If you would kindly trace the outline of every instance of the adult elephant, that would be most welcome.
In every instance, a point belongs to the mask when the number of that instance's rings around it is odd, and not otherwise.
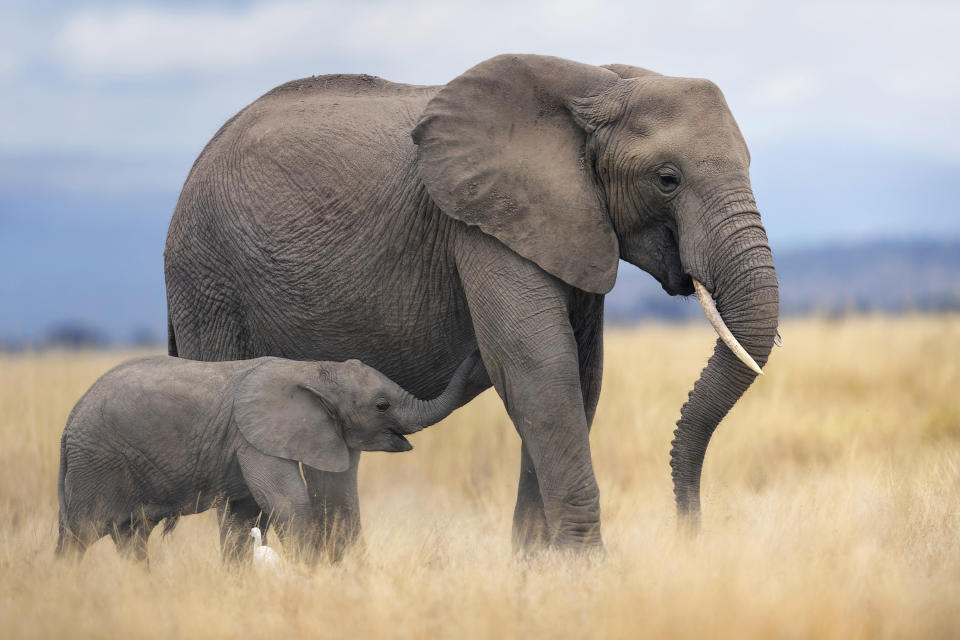
[[[698,518],[700,470],[710,435],[765,363],[777,330],[778,290],[771,254],[749,184],[747,147],[719,89],[707,80],[670,77],[626,65],[599,67],[538,55],[503,55],[480,63],[443,87],[403,85],[364,75],[319,76],[281,84],[224,124],[195,162],[174,213],[165,248],[170,354],[201,360],[243,359],[267,355],[323,360],[361,359],[420,397],[431,397],[445,388],[458,364],[479,346],[486,370],[467,387],[461,405],[493,384],[522,439],[519,487],[514,518],[514,544],[524,548],[546,539],[560,548],[601,545],[599,502],[588,437],[601,386],[603,297],[614,285],[619,257],[652,274],[671,295],[690,295],[697,284],[708,307],[716,299],[715,325],[723,337],[682,409],[671,454],[678,510],[694,522]],[[340,475],[306,470],[316,508],[322,509],[335,542],[355,540],[360,528],[356,483],[359,454],[353,451],[350,469]],[[229,505],[239,516],[256,505]]]

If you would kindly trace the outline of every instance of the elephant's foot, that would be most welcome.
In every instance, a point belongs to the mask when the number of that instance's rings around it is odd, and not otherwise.
[[[514,554],[527,555],[533,554],[547,547],[549,542],[546,520],[542,508],[538,511],[534,510],[520,511],[519,506],[514,515],[512,538],[512,543]]]
[[[571,482],[577,489],[572,493],[561,497],[544,491],[544,512],[548,523],[556,523],[555,528],[551,531],[550,546],[562,550],[590,552],[603,548],[599,501],[599,491],[591,473],[589,478],[581,482]]]
[[[561,501],[567,506],[581,504],[582,508],[560,514],[554,511],[555,519],[559,524],[552,533],[549,528],[547,515],[538,491],[536,501],[527,496],[519,497],[514,515],[513,532],[513,544],[514,552],[524,555],[536,554],[543,550],[550,549],[589,554],[603,549],[599,511],[596,501],[592,500],[578,501]]]

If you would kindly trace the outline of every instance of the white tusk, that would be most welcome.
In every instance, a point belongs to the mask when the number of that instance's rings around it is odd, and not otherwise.
[[[774,344],[778,347],[782,347],[782,340],[778,330],[774,339]]]
[[[740,344],[726,326],[715,305],[713,298],[703,285],[693,278],[693,284],[701,305],[708,320],[715,330],[720,338],[735,355],[749,368],[758,375],[763,375],[763,372],[753,359]]]

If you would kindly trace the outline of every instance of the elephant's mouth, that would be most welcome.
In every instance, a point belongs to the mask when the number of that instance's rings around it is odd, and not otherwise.
[[[377,435],[369,439],[361,441],[350,445],[355,448],[364,451],[405,452],[414,448],[399,430],[393,428],[389,428],[382,431]]]
[[[666,280],[660,280],[661,287],[669,294],[673,296],[679,295],[683,296],[687,296],[691,295],[695,292],[691,276],[682,271],[669,271]]]
[[[413,448],[405,436],[395,429],[389,429],[383,451],[396,452],[402,452],[411,450]]]
[[[692,295],[695,291],[692,278],[684,268],[680,256],[679,244],[675,229],[668,225],[665,241],[665,246],[661,254],[661,275],[656,276],[663,289],[669,294],[673,296],[679,295],[686,296]]]

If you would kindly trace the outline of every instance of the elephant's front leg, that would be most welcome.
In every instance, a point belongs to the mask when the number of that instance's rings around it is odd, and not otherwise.
[[[323,472],[304,465],[303,472],[312,506],[314,521],[317,527],[317,543],[329,561],[339,562],[347,550],[360,542],[361,526],[358,489],[358,471],[360,451],[350,450],[350,467],[342,473]]]
[[[523,464],[516,527],[528,526],[523,507],[536,511],[536,499],[524,494],[539,490],[547,539],[555,546],[577,548],[601,545],[599,495],[591,461],[587,418],[581,386],[577,339],[570,318],[572,295],[568,286],[479,232],[472,234],[473,250],[458,261],[478,342],[488,373],[524,443],[524,456],[535,473]],[[527,540],[532,532],[515,531],[515,539]]]
[[[572,294],[570,318],[577,346],[581,388],[588,430],[591,428],[599,398],[602,377],[603,353],[603,296],[574,290]],[[528,447],[524,444],[521,450],[520,474],[513,525],[513,551],[533,551],[543,546],[546,529],[546,520],[536,472]]]
[[[297,556],[312,564],[317,554],[317,528],[311,504],[298,462],[265,454],[250,446],[245,446],[238,449],[237,456],[243,477],[252,495],[266,517],[266,526],[274,527],[284,542],[284,547]],[[249,538],[250,529],[245,532]]]

